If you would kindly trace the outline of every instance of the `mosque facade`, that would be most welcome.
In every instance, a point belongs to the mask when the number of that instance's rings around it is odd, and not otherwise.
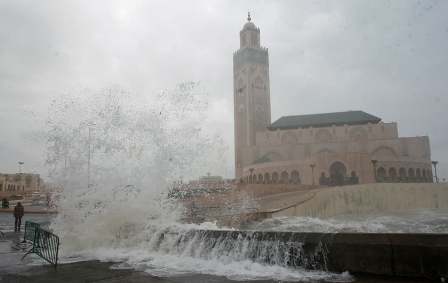
[[[284,116],[271,123],[271,117],[268,49],[260,46],[260,29],[249,19],[240,32],[240,47],[233,55],[235,151],[235,161],[236,177],[240,182],[252,184],[272,184],[341,185],[378,182],[433,182],[430,144],[427,136],[399,137],[397,122],[383,122],[381,118],[362,111],[352,111],[306,115]]]

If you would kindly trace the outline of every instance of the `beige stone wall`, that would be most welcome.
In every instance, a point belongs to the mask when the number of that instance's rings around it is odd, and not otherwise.
[[[341,162],[346,167],[347,177],[354,171],[360,183],[370,183],[375,182],[375,172],[371,160],[378,160],[376,168],[385,171],[384,177],[398,176],[403,170],[405,178],[412,173],[417,179],[410,181],[432,181],[431,157],[429,141],[429,137],[410,137],[402,138],[398,137],[397,123],[372,124],[351,126],[337,126],[322,128],[268,131],[257,133],[257,146],[248,147],[244,152],[245,157],[253,161],[244,167],[242,175],[245,181],[249,182],[249,176],[265,175],[271,179],[273,174],[280,175],[285,172],[290,176],[294,172],[298,172],[301,184],[319,184],[319,178],[323,172],[327,178],[330,174],[330,166],[336,162]],[[310,164],[315,164],[314,175],[311,169]]]
[[[378,183],[374,184],[365,184],[361,185],[327,188],[319,190],[314,197],[307,201],[298,205],[273,213],[271,217],[284,216],[292,216],[329,217],[346,214],[361,214],[379,212],[396,211],[414,209],[448,209],[448,184],[435,184],[413,183],[409,184],[383,183]]]
[[[398,138],[398,129],[396,123],[380,123],[376,124],[338,126],[315,128],[285,130],[263,131],[257,133],[256,144],[260,146],[277,146],[287,144],[294,144],[298,143],[302,144],[319,143],[325,143],[346,142],[364,140],[387,139],[393,139]]]

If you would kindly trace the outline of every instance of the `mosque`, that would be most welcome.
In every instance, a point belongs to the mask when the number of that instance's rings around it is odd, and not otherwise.
[[[251,184],[272,184],[341,185],[378,182],[433,182],[430,145],[428,136],[408,137],[399,137],[397,122],[383,122],[381,118],[362,111],[352,111],[306,115],[284,116],[272,123],[271,117],[268,49],[260,46],[260,30],[253,22],[248,14],[248,19],[240,33],[240,48],[233,54],[235,154],[236,178],[241,182]]]

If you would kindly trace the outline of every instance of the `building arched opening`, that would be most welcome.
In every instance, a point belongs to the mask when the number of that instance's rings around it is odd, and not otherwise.
[[[269,173],[265,173],[264,176],[264,180],[266,184],[270,184],[271,182],[270,178],[270,174]]]
[[[409,168],[408,171],[409,180],[410,178],[412,182],[415,178],[415,172],[413,168]]]
[[[291,173],[291,183],[295,184],[299,184],[300,182],[300,175],[298,171],[297,170],[293,170]]]
[[[277,172],[273,172],[272,175],[272,183],[278,183],[278,181],[279,177]]]
[[[406,180],[407,178],[406,169],[402,167],[402,168],[399,169],[399,176],[401,182],[402,180],[402,182]]]
[[[342,162],[336,161],[331,165],[329,170],[330,174],[330,184],[336,186],[340,186],[344,185],[346,177],[346,174],[347,170],[345,166]]]
[[[416,177],[417,181],[421,181],[421,172],[420,168],[417,168],[416,171]]]
[[[386,172],[385,168],[381,167],[380,166],[377,170],[377,181],[381,182],[385,181],[386,176]]]
[[[263,183],[263,176],[264,175],[260,174],[258,176],[258,182],[259,184]]]
[[[395,181],[397,178],[397,172],[395,168],[394,167],[390,167],[392,168],[389,168],[389,172],[388,173],[391,180]]]
[[[288,172],[284,171],[281,174],[281,183],[285,184],[288,183],[289,179],[289,175]]]

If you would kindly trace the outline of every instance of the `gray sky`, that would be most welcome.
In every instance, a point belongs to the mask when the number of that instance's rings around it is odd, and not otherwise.
[[[62,93],[84,88],[96,89],[116,85],[142,96],[150,96],[159,90],[169,88],[182,81],[201,81],[211,97],[210,121],[230,145],[228,166],[233,168],[233,132],[232,53],[239,47],[239,32],[246,20],[247,11],[251,10],[253,22],[261,29],[261,44],[269,48],[272,116],[273,120],[286,115],[352,110],[363,110],[389,121],[398,121],[401,136],[430,135],[433,159],[440,161],[440,175],[448,178],[448,129],[446,116],[448,104],[448,1],[414,1],[408,0],[378,1],[123,1],[42,1],[0,0],[0,172],[16,172],[18,160],[25,161],[25,170],[44,173],[42,147],[33,136],[47,112],[51,99]]]

